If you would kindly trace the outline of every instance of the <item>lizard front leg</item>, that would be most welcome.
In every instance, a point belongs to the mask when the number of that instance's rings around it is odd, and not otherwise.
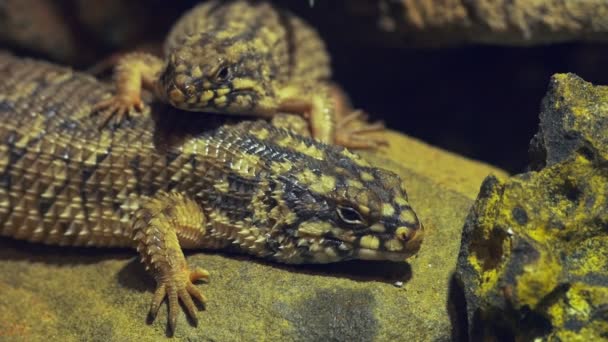
[[[101,101],[93,107],[93,112],[99,112],[102,119],[102,125],[104,126],[112,121],[119,123],[125,119],[139,111],[143,110],[144,104],[141,98],[141,92],[143,88],[153,90],[157,79],[164,66],[163,60],[150,54],[137,52],[124,55],[119,60],[115,68],[114,75],[116,90],[116,94],[109,98]]]
[[[181,300],[192,319],[196,322],[196,311],[192,296],[204,304],[206,299],[199,289],[194,286],[193,282],[199,279],[207,280],[209,275],[207,271],[201,268],[197,268],[192,271],[188,266],[181,247],[201,247],[205,230],[205,216],[198,204],[178,193],[160,193],[145,203],[140,210],[136,213],[132,236],[142,260],[157,282],[157,286],[149,312],[150,317],[153,321],[165,296],[168,301],[168,320],[171,332],[175,331],[179,302]]]
[[[334,143],[335,127],[335,116],[334,103],[329,88],[322,83],[317,86],[294,87],[289,86],[282,89],[279,93],[281,98],[278,111],[284,113],[296,113],[301,115],[308,121],[309,127],[312,137],[322,142],[330,144]]]
[[[365,136],[366,133],[384,130],[383,123],[368,124],[362,110],[353,110],[349,100],[341,89],[332,85],[322,83],[302,89],[287,87],[281,93],[283,99],[280,103],[279,112],[301,113],[308,122],[312,137],[325,143],[340,145],[349,148],[376,148],[387,142],[380,138]]]
[[[351,100],[341,87],[332,83],[329,88],[332,98],[334,102],[336,127],[335,130],[335,143],[344,146],[351,148],[376,148],[382,145],[387,145],[388,141],[380,137],[369,136],[365,133],[378,132],[385,130],[385,125],[380,121],[369,124],[367,114],[361,110],[354,109]]]

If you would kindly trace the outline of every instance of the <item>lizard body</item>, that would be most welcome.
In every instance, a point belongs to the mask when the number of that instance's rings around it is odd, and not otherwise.
[[[169,33],[164,45],[164,60],[146,53],[128,53],[118,62],[115,72],[117,95],[102,101],[96,106],[108,120],[121,120],[130,113],[143,108],[140,89],[148,88],[162,101],[178,108],[190,111],[248,114],[267,118],[279,113],[298,113],[308,120],[313,137],[327,143],[334,143],[349,147],[375,147],[383,142],[377,138],[363,137],[362,133],[382,129],[381,123],[368,125],[361,119],[361,111],[354,111],[340,88],[331,82],[330,59],[322,39],[315,30],[298,17],[265,1],[239,1],[209,1],[196,6],[180,18]]]
[[[116,246],[137,248],[145,265],[156,279],[157,287],[150,309],[153,318],[166,296],[169,306],[169,326],[174,330],[180,300],[192,318],[196,318],[192,297],[205,301],[203,294],[191,283],[209,275],[204,269],[189,270],[181,248],[231,249],[283,263],[322,263],[353,259],[376,259],[402,261],[419,250],[423,230],[409,203],[401,179],[394,173],[370,166],[364,159],[342,147],[322,143],[273,126],[263,120],[247,121],[210,128],[210,120],[188,112],[189,117],[151,112],[114,127],[100,128],[90,115],[94,104],[111,91],[110,87],[86,75],[48,63],[0,53],[0,235],[35,242],[68,246]],[[195,127],[198,121],[205,121],[206,130]]]

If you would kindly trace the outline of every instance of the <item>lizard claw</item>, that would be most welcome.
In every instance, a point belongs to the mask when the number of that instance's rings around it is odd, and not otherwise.
[[[201,279],[207,281],[209,276],[209,272],[201,268],[196,268],[194,271],[186,270],[178,274],[173,274],[156,281],[158,284],[150,307],[149,316],[152,322],[156,317],[159,309],[165,297],[168,299],[168,321],[171,333],[175,332],[178,311],[179,301],[181,301],[190,317],[196,326],[197,323],[196,308],[192,298],[193,296],[204,306],[207,300],[200,290],[192,283]]]
[[[143,111],[144,107],[143,101],[139,98],[120,96],[116,95],[108,99],[101,101],[93,106],[92,112],[99,112],[101,120],[100,129],[110,124],[115,124],[117,125],[129,118],[129,117],[134,116],[139,112]]]
[[[367,133],[383,131],[386,127],[382,121],[371,123],[367,123],[367,114],[360,110],[356,110],[341,119],[336,125],[336,130],[335,143],[348,148],[359,148],[363,149],[376,148],[388,145],[388,141],[384,138],[378,137],[364,136]]]

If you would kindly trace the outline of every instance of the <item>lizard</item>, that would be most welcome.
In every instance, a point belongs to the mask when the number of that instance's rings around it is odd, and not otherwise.
[[[0,52],[0,236],[52,245],[136,248],[146,268],[157,282],[148,315],[154,320],[162,302],[167,301],[170,332],[174,332],[180,303],[196,323],[195,301],[205,302],[206,298],[194,284],[196,280],[208,280],[209,272],[199,267],[189,268],[182,249],[230,250],[281,263],[325,263],[356,259],[385,260],[402,262],[419,251],[425,230],[409,202],[402,179],[393,172],[372,166],[363,158],[344,147],[326,144],[284,128],[279,128],[262,119],[226,122],[210,127],[209,119],[188,111],[186,117],[170,114],[175,108],[150,106],[148,114],[134,118],[117,126],[100,127],[90,116],[95,103],[113,90],[111,86],[83,73],[42,60],[23,58]]]
[[[179,18],[170,31],[164,43],[164,59],[149,53],[137,52],[127,53],[116,61],[114,73],[116,94],[100,101],[95,107],[108,121],[119,122],[143,110],[142,89],[149,89],[156,99],[175,107],[189,111],[216,112],[227,114],[246,114],[267,118],[280,113],[296,113],[306,118],[313,137],[327,143],[333,143],[352,148],[374,148],[387,143],[384,139],[365,135],[365,133],[382,130],[384,126],[380,121],[369,125],[366,121],[366,114],[359,110],[353,110],[350,101],[341,87],[331,81],[330,57],[322,39],[316,30],[294,14],[264,1],[210,1],[197,5]]]

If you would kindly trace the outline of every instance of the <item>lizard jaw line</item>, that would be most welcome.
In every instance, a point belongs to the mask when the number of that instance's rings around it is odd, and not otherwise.
[[[402,262],[412,255],[412,253],[406,252],[393,252],[376,250],[364,248],[360,248],[355,251],[354,256],[359,259],[364,260],[386,260],[398,262]]]

